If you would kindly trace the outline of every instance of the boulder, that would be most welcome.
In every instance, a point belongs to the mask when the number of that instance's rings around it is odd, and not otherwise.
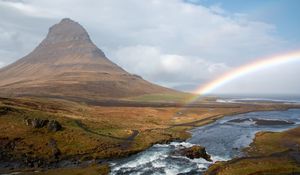
[[[49,120],[38,119],[36,118],[32,120],[31,125],[33,128],[42,128],[46,126],[48,124]]]
[[[47,127],[49,131],[57,132],[58,131],[62,130],[62,127],[58,121],[54,120],[53,120],[48,123],[48,127]]]
[[[36,119],[26,119],[24,120],[26,125],[34,128],[43,128],[47,127],[48,131],[56,132],[62,130],[62,126],[61,125],[58,121],[54,120],[48,121],[50,120],[44,119],[46,120],[42,119],[34,118]]]
[[[177,150],[173,152],[173,155],[182,156],[183,156],[187,157],[191,159],[195,159],[202,158],[208,161],[212,161],[211,158],[211,156],[207,154],[207,153],[204,147],[196,145],[188,148],[184,148]]]
[[[49,120],[47,120],[35,118],[36,119],[25,119],[25,124],[28,126],[30,126],[34,128],[42,128],[46,126],[48,124]]]

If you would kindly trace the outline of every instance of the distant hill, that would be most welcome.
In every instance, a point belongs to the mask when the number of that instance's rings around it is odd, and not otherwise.
[[[16,62],[6,67],[0,69],[0,94],[3,96],[52,96],[64,98],[108,99],[115,99],[157,93],[178,93],[174,90],[170,89],[153,84],[143,79],[139,76],[131,74],[109,60],[105,55],[91,40],[85,29],[78,23],[66,18],[61,21],[50,28],[46,38],[29,54]]]

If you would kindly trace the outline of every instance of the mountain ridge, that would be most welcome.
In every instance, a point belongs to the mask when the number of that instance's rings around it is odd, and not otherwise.
[[[47,37],[29,54],[12,64],[0,69],[0,88],[2,96],[8,95],[17,96],[48,96],[71,97],[76,97],[92,99],[111,98],[119,98],[156,93],[173,93],[177,91],[150,83],[140,77],[127,72],[119,66],[108,59],[102,50],[97,47],[92,41],[86,30],[78,23],[68,18],[64,18],[58,23],[50,27]]]

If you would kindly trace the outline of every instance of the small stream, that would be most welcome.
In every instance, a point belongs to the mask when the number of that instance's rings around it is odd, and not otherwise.
[[[300,109],[291,109],[286,111],[277,111],[257,112],[228,116],[218,120],[211,124],[196,128],[191,131],[192,137],[185,142],[175,142],[168,144],[158,144],[140,153],[124,159],[112,162],[111,163],[112,170],[111,175],[163,175],[186,175],[201,174],[214,162],[222,160],[229,160],[243,155],[242,149],[248,146],[252,141],[256,133],[260,131],[272,131],[276,132],[283,131],[300,125]],[[205,146],[207,151],[212,157],[213,162],[209,162],[201,158],[199,159],[191,159],[180,156],[175,156],[171,154],[174,150],[184,147],[190,147],[196,144]]]

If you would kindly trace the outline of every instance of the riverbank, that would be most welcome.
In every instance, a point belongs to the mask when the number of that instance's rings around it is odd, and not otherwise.
[[[249,147],[245,148],[244,151],[246,155],[242,157],[233,159],[229,161],[223,162],[218,162],[210,167],[205,174],[208,175],[243,175],[262,174],[266,175],[277,174],[283,175],[298,174],[300,173],[300,127],[281,132],[258,132],[255,136],[255,138]]]
[[[102,164],[109,160],[128,156],[142,151],[157,143],[165,143],[176,140],[185,140],[190,137],[189,129],[210,123],[224,116],[255,111],[284,110],[291,108],[299,107],[299,106],[288,104],[272,104],[268,103],[256,104],[230,104],[230,107],[226,104],[205,103],[196,107],[189,108],[161,107],[114,107],[92,106],[62,100],[36,99],[2,99],[0,105],[2,110],[0,118],[0,127],[3,132],[0,133],[1,161],[0,172],[12,172],[26,170],[34,171],[36,170],[45,172],[45,170],[56,171],[66,171],[60,168],[84,167],[88,167],[92,164]],[[29,119],[57,120],[62,126],[63,130],[55,132],[50,132],[45,128],[33,128],[25,124],[24,121]],[[55,140],[55,147],[51,143]]]

